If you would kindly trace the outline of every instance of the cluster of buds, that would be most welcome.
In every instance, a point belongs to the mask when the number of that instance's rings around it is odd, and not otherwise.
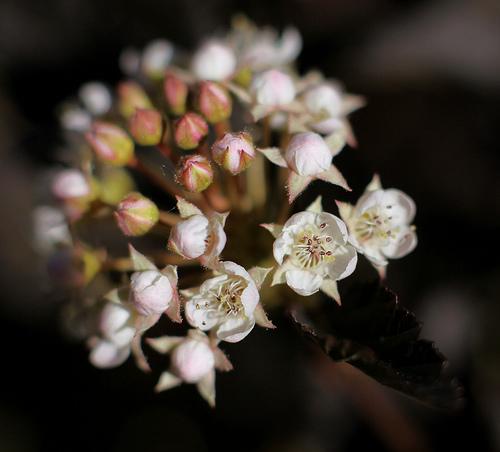
[[[298,74],[293,65],[302,45],[299,33],[290,27],[283,34],[263,33],[251,24],[239,21],[228,37],[203,41],[186,66],[180,66],[174,46],[163,40],[154,41],[141,52],[128,50],[120,60],[128,78],[112,92],[101,84],[92,83],[80,89],[80,108],[89,124],[63,118],[63,126],[78,132],[77,143],[82,152],[80,169],[66,169],[55,176],[51,190],[62,205],[71,239],[60,240],[64,247],[79,247],[95,257],[97,248],[107,247],[92,269],[92,277],[80,278],[78,288],[85,291],[86,309],[90,292],[98,322],[88,341],[91,362],[98,367],[116,367],[132,355],[142,370],[150,370],[143,341],[159,353],[170,354],[170,365],[161,375],[156,390],[165,390],[183,383],[195,384],[208,403],[215,405],[215,372],[233,369],[221,348],[224,342],[234,343],[244,340],[256,326],[274,328],[265,311],[270,286],[280,285],[289,292],[282,299],[309,297],[321,292],[341,305],[338,281],[355,274],[359,255],[365,256],[383,278],[389,260],[407,255],[416,246],[414,201],[397,189],[383,189],[377,176],[354,205],[338,201],[338,215],[323,211],[321,196],[304,211],[291,213],[292,202],[316,179],[339,187],[341,195],[352,190],[332,160],[347,147],[357,144],[346,116],[364,104],[360,97],[346,94],[338,84],[317,73]],[[186,335],[141,339],[162,316],[187,326]],[[129,255],[122,256],[115,241],[146,235],[143,254],[129,244]],[[106,247],[107,236],[101,230],[88,234],[92,222],[101,224],[111,218],[113,243]],[[138,192],[132,179],[138,177],[148,196]],[[52,228],[46,239],[54,240],[53,223],[45,221]],[[274,240],[262,233],[256,223],[269,231]],[[43,231],[37,231],[37,243],[43,242]],[[91,287],[94,276],[99,275],[99,284]],[[268,216],[278,211],[275,222]],[[267,253],[261,249],[267,238]]]

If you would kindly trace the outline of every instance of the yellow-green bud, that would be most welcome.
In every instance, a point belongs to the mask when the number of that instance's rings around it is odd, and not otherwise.
[[[134,114],[136,109],[140,108],[145,109],[154,108],[148,96],[142,87],[137,82],[130,81],[119,83],[117,90],[119,99],[118,109],[125,118],[129,118]]]
[[[99,159],[114,166],[123,166],[130,162],[134,156],[134,143],[125,131],[119,127],[111,123],[97,121],[92,124],[90,131],[85,134],[86,139]]]
[[[176,174],[178,182],[187,190],[191,192],[200,192],[206,189],[213,182],[213,171],[208,159],[200,155],[197,154],[184,157],[179,161]]]
[[[204,137],[208,134],[208,125],[202,117],[192,112],[188,112],[181,117],[175,124],[174,137],[177,145],[182,149],[187,150],[196,148]]]
[[[159,211],[154,202],[137,192],[133,192],[124,197],[118,205],[115,213],[115,217],[118,225],[124,234],[128,236],[138,236],[146,234],[159,220]]]
[[[199,110],[210,124],[216,124],[229,118],[232,111],[232,100],[227,90],[217,83],[209,81],[201,82],[199,89],[198,104]]]
[[[163,129],[161,113],[154,109],[136,109],[135,113],[131,117],[129,123],[129,130],[134,139],[139,145],[148,146],[152,146],[158,144],[161,140]]]

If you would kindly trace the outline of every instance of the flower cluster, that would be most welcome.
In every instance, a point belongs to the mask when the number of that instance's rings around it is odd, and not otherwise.
[[[194,384],[209,404],[215,405],[215,372],[233,369],[221,346],[244,340],[256,326],[274,328],[264,309],[271,295],[280,297],[270,286],[281,285],[292,289],[281,303],[297,294],[302,301],[320,291],[341,305],[338,282],[355,272],[359,254],[366,256],[383,277],[389,259],[399,258],[412,251],[416,244],[414,225],[415,205],[407,195],[397,189],[383,189],[377,176],[354,205],[338,201],[338,215],[324,211],[320,197],[304,211],[292,213],[292,203],[315,179],[337,186],[341,197],[351,189],[333,160],[345,147],[357,145],[347,116],[364,104],[361,97],[347,94],[339,84],[315,72],[299,75],[292,65],[301,49],[301,37],[293,27],[280,34],[270,30],[264,32],[241,18],[227,36],[205,40],[187,62],[172,44],[162,40],[154,41],[141,51],[128,49],[119,60],[126,77],[114,90],[97,81],[82,86],[77,98],[63,106],[60,119],[73,150],[74,167],[58,170],[51,187],[60,209],[45,207],[35,217],[37,247],[45,252],[71,251],[63,264],[84,275],[76,279],[81,301],[77,309],[91,311],[95,320],[87,335],[91,363],[102,368],[120,366],[131,354],[142,371],[150,370],[144,342],[157,352],[170,355],[170,365],[161,375],[156,388],[159,392],[184,383]],[[185,336],[169,335],[142,340],[154,325],[167,331],[175,323],[188,325]],[[171,205],[154,190],[159,188],[177,204],[175,213]],[[138,190],[135,175],[140,180],[147,196]]]

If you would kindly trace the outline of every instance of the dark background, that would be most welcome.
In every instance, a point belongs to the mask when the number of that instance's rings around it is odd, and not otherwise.
[[[292,451],[425,450],[500,450],[500,320],[499,213],[500,3],[496,0],[405,1],[385,0],[303,0],[271,1],[187,0],[179,1],[1,0],[0,7],[0,187],[2,211],[0,264],[1,306],[0,451],[184,451],[225,450]],[[61,144],[54,108],[87,80],[99,79],[112,83],[121,79],[117,61],[120,50],[127,45],[141,46],[153,38],[164,37],[190,50],[207,34],[227,28],[231,16],[240,10],[261,25],[296,25],[303,34],[304,48],[299,63],[301,69],[316,67],[345,83],[349,91],[367,96],[368,106],[351,117],[360,148],[343,152],[337,162],[358,196],[374,170],[380,173],[385,186],[399,187],[416,200],[419,245],[413,254],[389,266],[388,284],[401,295],[401,303],[415,311],[424,324],[424,336],[435,341],[450,361],[450,369],[464,384],[464,408],[454,413],[435,411],[384,388],[381,393],[392,410],[374,409],[370,389],[359,400],[340,384],[333,390],[319,381],[308,361],[309,350],[295,335],[285,319],[275,318],[279,328],[271,333],[257,328],[243,343],[226,347],[237,370],[218,379],[218,409],[213,413],[191,387],[187,386],[156,396],[152,391],[155,376],[143,375],[130,363],[111,371],[94,370],[88,363],[86,348],[63,337],[57,316],[63,300],[48,296],[44,272],[30,245],[30,210],[40,199],[39,174],[55,162],[55,150]],[[401,420],[418,441],[398,437]]]

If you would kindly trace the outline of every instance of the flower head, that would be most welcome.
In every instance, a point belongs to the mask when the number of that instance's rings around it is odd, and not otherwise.
[[[174,290],[169,279],[157,270],[146,270],[133,273],[131,277],[131,300],[139,313],[143,315],[161,314],[167,310],[173,297]]]
[[[285,151],[285,159],[291,169],[301,176],[310,176],[318,174],[328,170],[330,166],[333,154],[321,136],[312,132],[303,132],[293,136],[288,145]]]
[[[244,132],[237,133],[227,133],[220,139],[214,143],[211,150],[213,159],[220,165],[234,175],[239,173],[246,169],[255,157],[255,149],[250,135]]]
[[[178,207],[183,219],[172,227],[168,243],[169,248],[185,258],[190,259],[200,258],[203,264],[208,267],[213,266],[216,262],[226,243],[226,235],[224,231],[224,226],[227,215],[213,212],[209,217],[205,215],[194,206],[179,198],[178,203]],[[184,209],[189,206],[190,212],[186,213]]]
[[[191,325],[204,331],[213,330],[216,337],[221,340],[229,342],[238,342],[248,335],[255,325],[254,312],[259,302],[259,292],[255,283],[248,272],[242,267],[232,262],[222,262],[218,269],[219,275],[205,281],[194,294],[186,301],[185,308],[186,318]]]
[[[231,48],[221,42],[212,40],[205,43],[198,49],[193,58],[191,67],[196,77],[201,80],[207,80],[222,81],[228,79],[234,72],[236,68],[236,58]]]
[[[274,276],[273,284],[285,283],[300,295],[307,296],[321,290],[339,301],[336,282],[350,275],[355,269],[357,262],[357,254],[355,248],[348,243],[348,235],[346,226],[341,219],[331,214],[322,211],[319,200],[306,211],[295,214],[284,224],[282,228],[265,226],[274,232],[276,239],[273,246],[273,252],[275,259],[280,266]]]
[[[252,91],[254,95],[256,103],[268,107],[279,107],[291,103],[294,99],[296,93],[294,83],[290,76],[285,73],[275,69],[272,69],[258,75],[254,80],[252,84]]]
[[[215,359],[214,354],[207,341],[203,341],[196,338],[187,338],[174,349],[171,359],[173,372],[186,383],[196,383],[202,379],[205,375],[214,370]]]
[[[351,243],[377,267],[385,267],[390,259],[400,258],[408,254],[416,247],[417,239],[414,228],[411,224],[414,218],[416,210],[415,204],[411,198],[401,191],[396,189],[383,189],[376,175],[354,207],[344,203],[338,203],[340,214],[348,226]]]

